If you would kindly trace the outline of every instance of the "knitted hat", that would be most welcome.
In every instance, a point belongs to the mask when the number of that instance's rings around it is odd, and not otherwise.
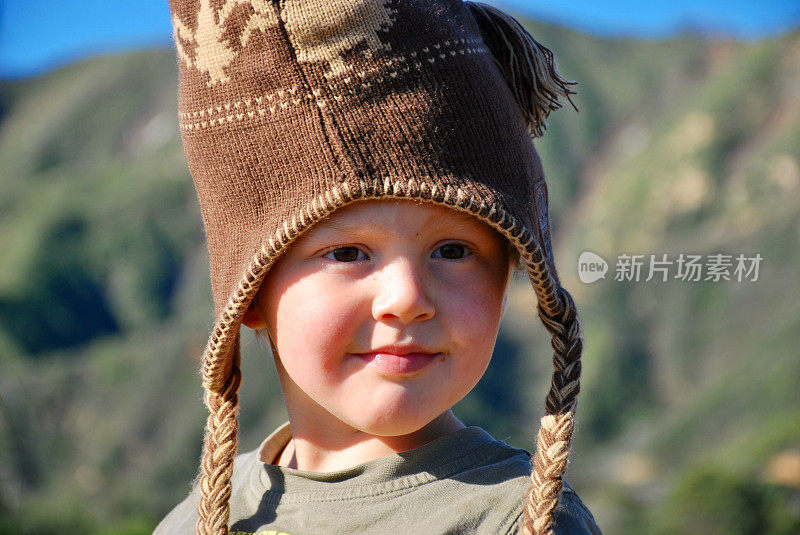
[[[531,138],[542,134],[549,111],[562,107],[557,98],[574,94],[556,71],[551,51],[536,42],[516,20],[489,5],[457,0],[169,0],[179,67],[179,125],[188,165],[197,188],[208,245],[216,316],[201,366],[208,416],[200,475],[199,534],[227,534],[233,460],[237,447],[237,393],[241,380],[239,342],[241,321],[275,259],[302,233],[340,207],[367,198],[413,198],[469,213],[498,231],[516,247],[536,293],[539,316],[552,335],[554,374],[539,435],[530,489],[525,497],[525,533],[551,533],[569,448],[579,385],[581,334],[576,308],[570,294],[560,286],[551,251],[546,180]]]

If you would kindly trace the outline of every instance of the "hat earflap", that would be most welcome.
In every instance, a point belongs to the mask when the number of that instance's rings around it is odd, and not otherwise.
[[[532,137],[541,137],[547,125],[545,120],[550,112],[563,107],[558,97],[566,97],[575,110],[579,111],[568,95],[577,94],[567,86],[578,84],[563,78],[556,69],[552,52],[536,41],[522,25],[512,17],[496,8],[480,2],[465,1],[464,3],[475,18],[485,43],[510,88],[527,124]]]

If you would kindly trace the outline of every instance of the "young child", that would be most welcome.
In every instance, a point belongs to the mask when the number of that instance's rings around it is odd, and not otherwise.
[[[209,248],[216,319],[201,365],[208,417],[200,474],[191,494],[160,523],[155,533],[249,534],[418,533],[600,533],[590,513],[563,480],[578,395],[582,336],[575,303],[558,279],[551,252],[545,179],[531,136],[541,136],[548,113],[561,106],[557,98],[574,94],[556,71],[551,52],[535,41],[516,20],[488,5],[457,0],[169,0],[179,65],[179,122],[187,161],[198,191]],[[524,267],[534,286],[540,319],[552,334],[554,373],[534,457],[456,419],[450,408],[473,388],[489,365],[514,265]],[[237,456],[237,393],[241,380],[239,340],[241,324],[257,330],[270,343],[289,418],[252,451]]]

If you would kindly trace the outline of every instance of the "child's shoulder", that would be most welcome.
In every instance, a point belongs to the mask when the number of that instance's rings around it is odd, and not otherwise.
[[[596,535],[600,535],[601,532],[593,516],[574,490],[564,481],[564,487],[556,511],[556,525],[554,531],[556,535],[589,534]]]
[[[521,533],[524,514],[524,497],[529,487],[532,468],[532,454],[526,450],[517,448],[494,438],[488,451],[495,451],[498,457],[489,457],[486,462],[474,467],[475,481],[484,480],[486,486],[476,491],[473,497],[476,502],[483,502],[490,506],[511,511],[513,520],[512,525],[501,533]],[[602,534],[593,516],[573,488],[565,482],[556,510],[556,523],[554,531],[555,535]]]
[[[168,513],[155,528],[153,535],[174,535],[195,533],[200,499],[200,485],[196,479],[188,496]],[[232,496],[241,496],[249,484],[250,473],[257,466],[260,448],[248,452],[239,454],[234,458],[233,473],[231,478]],[[230,502],[231,507],[235,505]]]

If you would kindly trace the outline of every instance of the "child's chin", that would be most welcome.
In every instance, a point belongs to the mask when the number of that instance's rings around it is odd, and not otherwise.
[[[387,413],[373,415],[372,417],[360,418],[350,424],[363,432],[374,436],[393,437],[407,435],[418,431],[427,425],[434,419],[436,415],[432,415],[428,418],[418,413],[402,414],[395,412],[388,416]]]

